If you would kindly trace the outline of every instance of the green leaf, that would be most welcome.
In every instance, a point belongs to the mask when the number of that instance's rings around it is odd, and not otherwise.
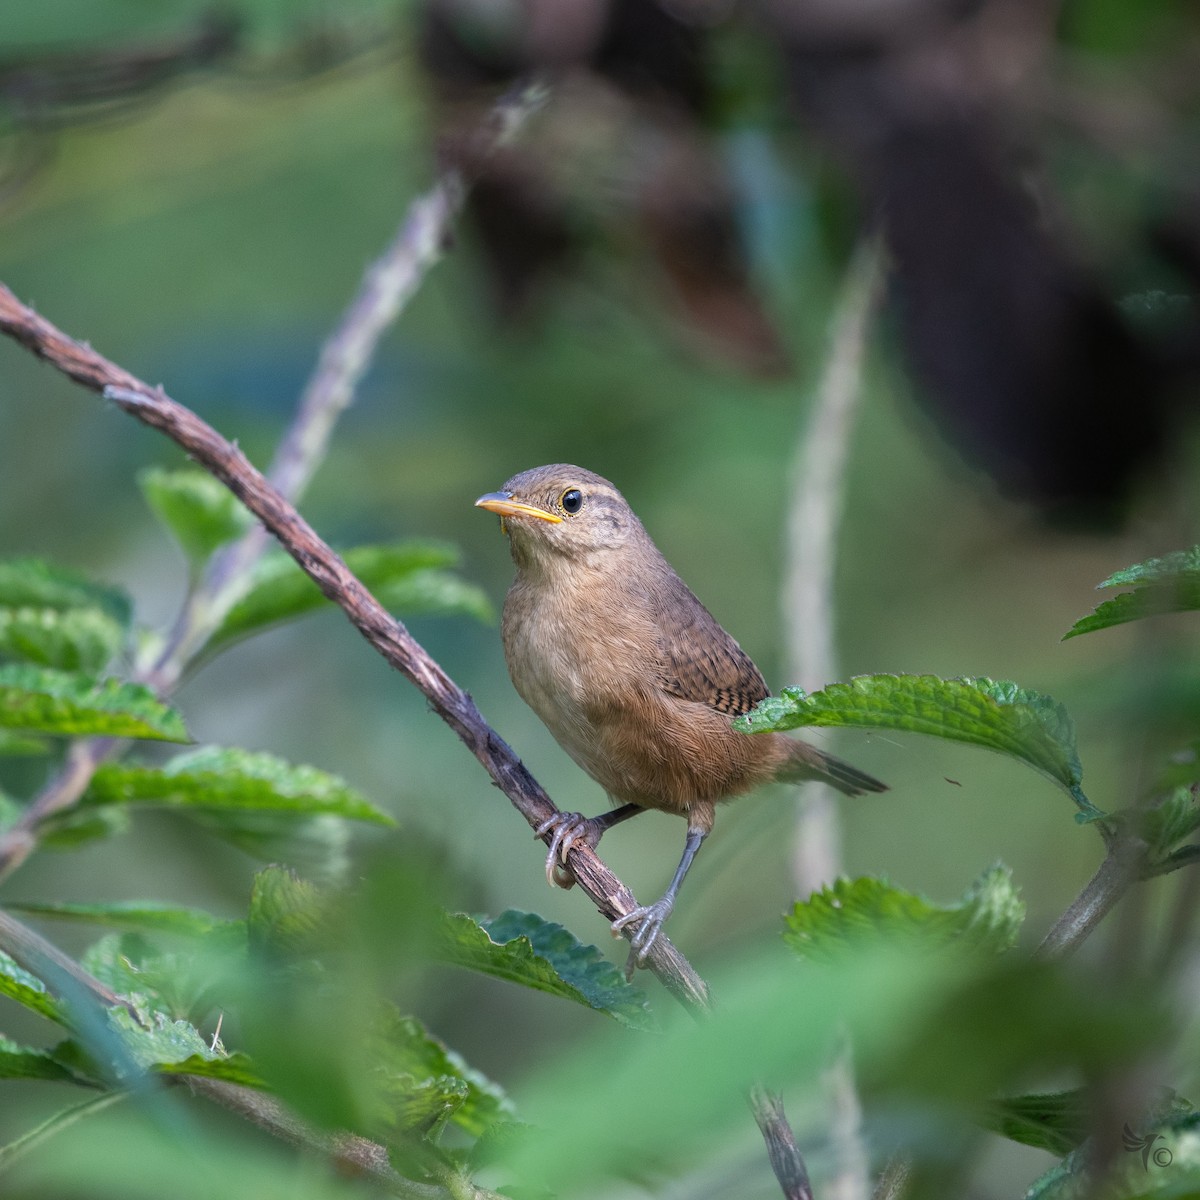
[[[1150,559],[1115,572],[1097,586],[1101,588],[1132,585],[1139,586],[1152,583],[1165,582],[1190,573],[1200,574],[1200,545],[1186,550],[1173,552],[1166,555]]]
[[[830,726],[917,732],[991,749],[1025,762],[1063,787],[1080,809],[1075,819],[1083,823],[1103,816],[1081,790],[1082,769],[1077,753],[1074,726],[1063,705],[1048,696],[1021,688],[1014,683],[981,677],[946,680],[932,675],[871,675],[836,684],[809,695],[798,688],[785,688],[780,696],[767,697],[751,712],[734,720],[735,727],[749,733],[789,730],[805,726]]]
[[[62,1081],[75,1081],[75,1075],[63,1065],[56,1061],[51,1052],[23,1046],[0,1034],[0,1078],[10,1079],[21,1078],[33,1078]]]
[[[185,742],[190,739],[180,714],[160,702],[148,688],[111,678],[100,681],[88,676],[21,664],[0,666],[0,726],[64,735],[99,735]]]
[[[151,509],[177,541],[194,567],[200,565],[221,545],[238,536],[251,525],[252,517],[225,486],[205,471],[193,468],[171,470],[155,467],[139,472],[138,482]]]
[[[61,611],[99,608],[125,629],[131,624],[132,608],[128,597],[119,590],[96,584],[80,573],[52,565],[36,558],[0,560],[0,608],[48,608]]]
[[[183,810],[189,821],[264,863],[283,863],[323,883],[331,883],[345,878],[352,865],[350,825],[340,817],[326,814],[308,815],[293,812],[254,810],[208,810],[196,808]]]
[[[1146,587],[1133,592],[1123,593],[1098,605],[1092,613],[1076,622],[1064,636],[1063,640],[1145,618],[1200,609],[1200,578],[1181,578],[1173,583]]]
[[[1025,906],[1015,890],[1009,869],[997,865],[987,871],[968,889],[959,903],[944,907],[873,876],[839,880],[797,903],[785,920],[784,941],[803,958],[818,961],[831,961],[869,941],[888,945],[909,944],[933,949],[952,945],[989,953],[1003,952],[1014,944],[1025,915]]]
[[[207,1013],[212,1006],[214,982],[219,980],[229,961],[230,952],[240,959],[244,955],[245,929],[241,922],[228,922],[216,927],[198,943],[192,941],[184,951],[161,949],[139,932],[114,933],[104,936],[87,949],[80,961],[87,971],[119,995],[133,997],[141,1005],[180,1019]]]
[[[485,598],[465,583],[450,584],[455,578],[435,569],[454,565],[459,557],[454,549],[441,543],[415,541],[391,544],[364,546],[345,552],[347,566],[384,606],[400,612],[491,612]],[[324,596],[289,556],[281,553],[265,556],[256,567],[250,589],[229,611],[209,642],[211,648],[284,621],[300,617],[329,603]]]
[[[294,814],[322,814],[392,826],[395,822],[338,777],[307,765],[293,765],[273,755],[205,745],[175,757],[162,768],[110,762],[99,767],[82,801],[88,805],[145,804],[170,808],[217,810],[265,810]]]
[[[38,825],[38,842],[42,848],[59,851],[72,850],[83,844],[127,831],[130,823],[128,812],[122,809],[82,808],[76,806],[48,816]],[[17,822],[25,808],[0,792],[0,831],[8,829]]]
[[[94,806],[140,804],[177,809],[213,834],[264,860],[286,861],[324,879],[338,878],[349,867],[347,819],[392,826],[394,820],[370,803],[338,777],[309,766],[290,764],[271,755],[216,747],[202,747],[179,756],[161,768],[120,763],[106,764],[99,768],[82,800],[83,811]]]
[[[45,737],[0,728],[0,758],[9,757],[36,757],[48,755],[53,750],[53,743]]]
[[[81,808],[77,806],[53,815],[39,825],[39,844],[44,848],[54,850],[71,850],[92,841],[126,832],[131,824],[127,810],[115,808]]]
[[[328,904],[326,893],[291,870],[278,866],[271,866],[257,873],[253,883],[247,923],[249,941],[252,948],[277,956],[294,957],[311,953],[323,944]]]
[[[179,1063],[195,1057],[202,1059],[216,1059],[222,1056],[210,1048],[207,1041],[192,1024],[184,1020],[174,1019],[159,1011],[147,1011],[139,1006],[138,1017],[124,1007],[109,1008],[105,1013],[110,1029],[116,1033],[128,1051],[133,1062],[143,1069],[165,1068],[169,1070]]]
[[[448,571],[433,569],[419,570],[373,590],[380,603],[391,613],[405,617],[429,615],[450,616],[469,616],[485,623],[495,621],[495,610],[486,593],[479,587]]]
[[[644,993],[630,985],[615,966],[593,946],[581,944],[569,931],[534,914],[509,910],[490,921],[478,921],[463,914],[447,914],[444,933],[436,952],[445,961],[564,998],[605,1013],[630,1027],[649,1028],[652,1024]]]
[[[1164,854],[1200,827],[1200,807],[1190,786],[1183,786],[1175,789],[1163,797],[1158,804],[1130,811],[1128,815],[1136,821],[1141,835],[1154,854]]]
[[[1123,593],[1101,603],[1092,613],[1076,622],[1064,636],[1063,640],[1147,617],[1200,609],[1200,546],[1133,565],[1117,572],[1099,584],[1099,588],[1132,586],[1135,590]]]
[[[18,658],[58,670],[97,672],[109,663],[124,645],[125,627],[100,607],[59,610],[51,607],[0,608],[0,657]]]
[[[1002,1098],[989,1105],[983,1116],[984,1127],[1011,1140],[1064,1157],[1078,1147],[1092,1132],[1094,1115],[1086,1093],[1081,1089],[1052,1093],[1034,1094]]]
[[[8,902],[3,906],[8,910],[41,917],[64,919],[76,922],[116,927],[139,933],[162,933],[190,937],[203,936],[241,926],[241,922],[220,919],[200,909],[160,904],[148,901],[120,901],[105,903],[36,902]]]
[[[420,1022],[387,1005],[370,1033],[375,1079],[385,1106],[385,1123],[398,1131],[431,1134],[449,1119],[473,1136],[478,1136],[495,1123],[512,1115],[511,1104],[498,1086],[465,1064],[462,1058],[429,1033]]]
[[[65,1023],[64,1016],[56,1000],[50,995],[42,981],[23,969],[6,953],[0,952],[0,996],[6,996],[40,1015],[60,1023]]]
[[[195,1054],[176,1062],[164,1062],[155,1064],[155,1070],[160,1073],[175,1075],[193,1075],[221,1080],[261,1090],[266,1086],[248,1056],[239,1052],[212,1056]]]

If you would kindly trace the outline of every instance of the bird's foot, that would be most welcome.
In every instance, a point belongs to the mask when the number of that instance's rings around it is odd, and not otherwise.
[[[604,823],[596,818],[585,818],[579,813],[558,812],[538,826],[534,833],[534,838],[542,838],[547,832],[552,834],[546,861],[546,874],[549,885],[567,889],[574,886],[575,880],[566,867],[567,857],[572,848],[580,844],[586,844],[594,849],[605,829]]]
[[[626,973],[631,976],[634,965],[641,966],[650,952],[665,922],[673,911],[674,897],[668,893],[649,906],[639,906],[613,922],[611,928],[614,936],[620,936],[626,926],[636,924],[637,928],[631,939],[631,951]]]

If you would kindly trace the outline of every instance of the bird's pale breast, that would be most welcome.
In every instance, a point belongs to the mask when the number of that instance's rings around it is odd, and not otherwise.
[[[664,692],[657,682],[658,633],[649,607],[631,598],[614,605],[611,591],[602,606],[588,589],[542,579],[536,588],[517,580],[505,601],[502,633],[507,662],[516,689],[573,759],[606,790],[612,800],[698,816],[697,809],[707,810],[700,824],[711,824],[711,807],[716,801],[743,792],[770,777],[776,764],[763,761],[767,743],[734,732],[727,714]]]

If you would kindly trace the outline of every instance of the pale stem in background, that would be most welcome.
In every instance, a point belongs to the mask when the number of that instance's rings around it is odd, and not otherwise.
[[[267,477],[286,500],[296,502],[324,458],[335,422],[351,403],[385,330],[394,322],[431,269],[444,254],[452,223],[461,210],[471,182],[459,168],[448,168],[426,194],[413,201],[391,243],[367,271],[357,293],[323,347],[294,416],[279,445]],[[270,542],[265,528],[260,523],[214,557],[200,583],[188,595],[173,628],[151,663],[137,666],[131,677],[166,698],[248,583],[253,568]],[[76,805],[98,767],[123,745],[112,738],[89,738],[74,743],[66,764],[24,811],[21,817],[0,839],[0,879],[20,865],[36,846],[39,826],[50,816]],[[525,83],[498,101],[472,136],[471,155],[476,166],[512,139],[548,96],[542,83]],[[104,381],[120,386],[145,386],[129,377]]]
[[[882,281],[881,248],[873,238],[859,246],[850,265],[831,332],[830,349],[809,422],[803,430],[795,453],[787,528],[783,606],[787,679],[812,692],[837,678],[834,585],[837,537],[842,513],[845,469],[859,395],[868,326]],[[800,791],[792,873],[800,896],[834,881],[840,869],[840,838],[831,788],[811,784]]]
[[[334,424],[354,400],[356,391],[374,357],[380,338],[399,316],[446,250],[451,229],[467,198],[470,182],[461,169],[449,167],[426,194],[413,201],[391,243],[366,272],[358,290],[339,323],[322,346],[316,366],[303,391],[295,415],[277,449],[266,477],[286,499],[297,502],[326,454]],[[157,661],[142,681],[160,691],[170,689],[238,597],[253,566],[269,544],[269,534],[257,523],[241,539],[216,554],[201,585],[190,598]],[[494,105],[472,137],[471,153],[476,166],[512,140],[547,98],[547,89],[537,81],[520,85]]]
[[[844,474],[860,391],[868,328],[882,282],[882,248],[873,236],[859,245],[849,267],[832,328],[829,352],[808,424],[802,431],[795,454],[788,517],[783,600],[788,678],[810,692],[837,678],[834,605],[836,546],[843,505]],[[852,1050],[848,1038],[824,1075],[834,1173],[822,1188],[822,1200],[867,1200],[871,1193],[869,1158],[861,1135],[861,1108],[853,1079]],[[796,894],[802,897],[835,880],[842,866],[837,806],[830,788],[815,783],[804,786],[798,796],[792,861]]]

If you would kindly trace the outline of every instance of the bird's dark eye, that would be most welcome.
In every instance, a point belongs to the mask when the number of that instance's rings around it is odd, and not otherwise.
[[[573,515],[579,512],[583,505],[583,494],[578,488],[571,488],[564,492],[560,499],[560,504],[564,512],[569,515]]]

